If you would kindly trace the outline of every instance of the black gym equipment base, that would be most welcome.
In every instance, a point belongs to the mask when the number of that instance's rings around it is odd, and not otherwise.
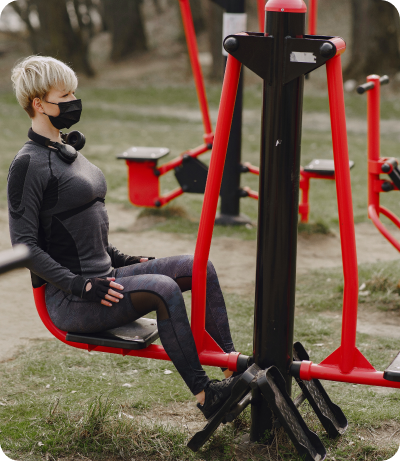
[[[295,379],[303,392],[293,401],[286,390],[286,381],[277,368],[273,366],[263,370],[254,363],[242,376],[233,387],[231,396],[214,416],[209,419],[205,427],[200,431],[189,441],[188,446],[192,451],[198,451],[209,439],[221,423],[232,422],[252,401],[251,390],[257,390],[261,397],[265,399],[275,418],[273,425],[275,429],[283,427],[300,455],[307,461],[323,461],[326,456],[326,450],[318,436],[308,428],[297,408],[307,399],[318,417],[330,438],[334,438],[344,433],[347,428],[347,419],[339,407],[332,402],[321,384],[318,380],[302,381],[298,378]],[[294,358],[297,362],[310,359],[301,343],[294,343]]]

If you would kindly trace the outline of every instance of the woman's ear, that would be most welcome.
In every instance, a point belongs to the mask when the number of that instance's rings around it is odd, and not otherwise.
[[[34,98],[32,102],[32,106],[36,114],[37,113],[44,114],[44,109],[41,102],[40,98],[36,97],[37,98]]]

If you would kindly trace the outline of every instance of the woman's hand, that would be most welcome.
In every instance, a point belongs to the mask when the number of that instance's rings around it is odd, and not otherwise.
[[[112,303],[116,303],[123,298],[123,294],[116,291],[111,288],[122,290],[125,288],[123,286],[115,282],[115,277],[110,277],[106,279],[99,278],[95,278],[89,279],[89,281],[86,285],[84,295],[83,293],[83,298],[95,302],[99,302],[104,305],[110,307],[112,306]]]

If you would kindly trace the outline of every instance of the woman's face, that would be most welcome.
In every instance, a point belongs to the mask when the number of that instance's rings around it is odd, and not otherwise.
[[[70,101],[78,99],[74,96],[75,91],[68,91],[61,89],[51,88],[50,90],[41,102],[46,113],[51,116],[56,117],[59,115],[60,111],[59,107],[56,104]]]

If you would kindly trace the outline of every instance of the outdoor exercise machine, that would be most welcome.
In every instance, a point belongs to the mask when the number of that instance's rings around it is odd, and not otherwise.
[[[133,146],[116,157],[125,161],[128,169],[128,189],[130,202],[136,206],[159,208],[163,206],[184,193],[204,193],[208,170],[208,166],[196,158],[211,149],[213,142],[213,134],[205,88],[199,57],[196,37],[189,0],[179,0],[186,39],[204,127],[204,144],[184,152],[174,159],[158,167],[158,161],[170,153],[167,147],[145,147]],[[240,199],[246,197],[258,199],[258,192],[252,190],[248,187],[240,187],[240,174],[248,172],[258,175],[259,169],[248,162],[241,164],[243,89],[243,76],[241,76],[239,83],[222,184],[220,192],[221,202],[220,213],[216,219],[216,224],[239,224],[249,222],[248,218],[240,214]],[[298,207],[302,222],[308,222],[310,206],[309,201],[310,178],[335,180],[333,160],[314,160],[301,170],[301,201]],[[245,11],[245,0],[211,0],[225,9],[227,14],[236,15],[243,15]],[[160,177],[173,170],[180,187],[163,195],[160,194]],[[265,0],[258,0],[258,14],[261,30],[263,30]],[[316,0],[311,0],[312,17],[316,17]]]
[[[243,33],[227,37],[223,44],[229,54],[222,91],[215,136],[194,258],[192,286],[192,311],[191,326],[202,364],[242,370],[247,368],[249,358],[238,353],[224,354],[205,329],[205,306],[207,265],[240,73],[242,63],[263,79],[262,138],[260,156],[260,188],[257,251],[253,353],[254,363],[242,375],[225,404],[189,442],[188,447],[197,451],[209,438],[221,422],[232,420],[249,404],[252,412],[251,440],[267,442],[265,434],[280,426],[284,428],[299,452],[306,460],[323,461],[327,452],[317,435],[308,429],[297,408],[304,399],[308,400],[330,437],[335,437],[347,430],[347,420],[338,406],[333,404],[318,380],[323,379],[342,382],[400,388],[400,353],[385,372],[377,371],[356,347],[356,335],[358,288],[358,274],[347,141],[341,59],[346,47],[341,37],[304,35],[306,6],[302,0],[269,0],[266,6],[266,33]],[[302,107],[304,75],[326,64],[336,179],[340,235],[344,276],[343,315],[341,346],[319,364],[312,363],[300,342],[293,345],[295,293]],[[81,349],[169,360],[163,348],[142,340],[141,349],[134,345],[135,338],[128,340],[114,333],[111,339],[106,335],[74,335],[57,329],[47,314],[43,285],[34,287],[34,294],[39,315],[51,333],[65,343]],[[303,391],[296,400],[291,399],[292,375]]]
[[[400,190],[400,174],[399,163],[397,159],[393,157],[380,157],[380,86],[389,83],[389,76],[385,76],[371,75],[367,77],[367,83],[360,85],[356,90],[360,94],[367,92],[368,145],[368,216],[382,235],[400,252],[400,243],[389,231],[380,220],[380,214],[384,215],[396,226],[400,229],[400,220],[396,215],[386,208],[380,205],[380,194],[390,192],[394,190]],[[381,173],[389,176],[390,180],[380,178]]]
[[[264,80],[259,191],[260,189],[257,253],[254,329],[254,363],[234,388],[231,397],[213,419],[188,444],[194,450],[198,449],[208,438],[220,423],[235,417],[250,403],[252,411],[251,441],[265,441],[265,433],[278,426],[284,427],[300,454],[308,460],[322,460],[325,456],[325,449],[317,436],[309,431],[296,408],[306,397],[331,438],[345,432],[347,421],[340,408],[333,404],[318,380],[322,379],[341,382],[400,388],[400,353],[385,372],[377,371],[356,347],[356,336],[358,293],[358,273],[346,127],[341,57],[347,46],[340,37],[304,35],[306,6],[302,0],[269,0],[266,5],[266,21],[265,34],[247,32],[230,36],[225,39],[224,46],[230,55],[224,80],[213,149],[200,224],[199,235],[207,234],[210,240],[213,226],[211,209],[215,214],[235,95],[241,66],[245,65]],[[300,159],[302,108],[304,75],[326,64],[335,170],[344,283],[341,346],[319,364],[314,364],[300,343],[293,343]],[[293,401],[290,396],[292,375],[302,390],[302,395]]]
[[[198,156],[210,150],[213,143],[213,133],[204,83],[199,57],[197,42],[189,0],[179,0],[180,7],[191,66],[202,116],[204,131],[204,143],[199,146],[184,152],[176,158],[162,165],[157,165],[159,160],[169,154],[169,148],[132,147],[116,157],[125,160],[128,168],[128,188],[130,202],[137,206],[150,207],[161,207],[185,192],[204,193],[208,167],[198,160]],[[166,194],[160,195],[159,177],[174,169],[175,175],[181,186]]]
[[[162,207],[185,192],[190,193],[204,193],[207,176],[208,167],[196,157],[212,149],[213,134],[203,77],[200,63],[196,37],[189,0],[179,0],[188,50],[204,126],[204,144],[184,152],[176,158],[163,165],[157,166],[159,160],[169,154],[169,148],[158,148],[134,146],[116,157],[125,160],[128,168],[128,181],[129,199],[135,206],[154,207]],[[221,210],[220,217],[221,223],[230,224],[244,221],[240,216],[240,197],[243,192],[240,188],[240,172],[242,116],[242,82],[241,80],[232,128],[232,133],[228,151],[228,159],[221,192]],[[227,14],[236,15],[243,15],[245,11],[245,0],[211,0],[225,9]],[[160,195],[160,177],[173,169],[180,187],[164,195]]]

